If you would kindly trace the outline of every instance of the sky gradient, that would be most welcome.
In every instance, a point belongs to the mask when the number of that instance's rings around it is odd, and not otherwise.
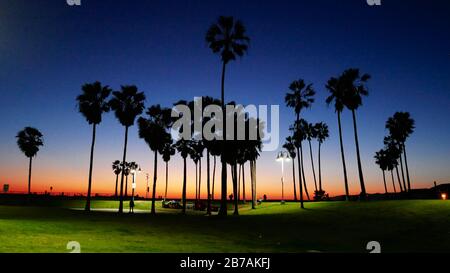
[[[247,56],[228,65],[226,84],[226,100],[246,104],[280,105],[280,139],[284,141],[294,117],[292,110],[284,107],[284,96],[291,81],[301,78],[314,84],[317,101],[301,115],[310,122],[325,121],[330,127],[330,138],[323,144],[322,167],[324,189],[334,196],[344,192],[336,116],[333,109],[326,106],[325,99],[328,94],[324,86],[328,79],[353,66],[373,76],[368,85],[370,93],[357,113],[360,145],[367,192],[384,192],[381,172],[374,162],[373,154],[383,146],[385,120],[397,111],[409,111],[416,122],[416,130],[407,142],[409,167],[413,188],[431,187],[434,182],[450,183],[450,126],[448,120],[450,113],[450,5],[448,1],[383,1],[380,7],[369,7],[364,0],[340,1],[116,1],[82,0],[81,7],[69,7],[64,0],[43,1],[1,0],[0,5],[0,185],[9,183],[12,191],[25,191],[27,186],[28,161],[16,146],[15,134],[26,125],[36,127],[44,134],[45,144],[34,161],[32,191],[43,191],[52,186],[56,192],[86,192],[91,134],[91,128],[77,110],[75,99],[82,84],[98,80],[116,90],[125,84],[134,84],[147,95],[146,106],[157,104],[168,106],[180,99],[192,100],[194,96],[206,95],[220,97],[220,59],[211,53],[204,40],[206,29],[221,15],[231,15],[243,21],[251,38],[251,45]],[[98,128],[93,179],[93,193],[111,193],[114,189],[115,177],[111,169],[111,162],[122,157],[124,130],[112,113],[108,113]],[[265,194],[276,199],[281,193],[280,183],[281,167],[275,160],[276,152],[263,153],[257,165],[257,181],[258,197]],[[357,171],[351,114],[346,110],[342,116],[344,141],[351,194],[360,193]],[[137,134],[137,125],[130,129],[127,159],[139,163],[152,182],[153,154]],[[170,163],[169,196],[180,196],[182,183],[182,163],[178,156]],[[310,195],[314,189],[309,154],[305,153],[305,167]],[[286,196],[292,196],[292,167],[289,163],[285,168]],[[191,195],[195,190],[193,162],[189,162],[188,188]],[[164,167],[160,160],[157,195],[163,195]],[[138,177],[138,194],[145,195],[145,174]],[[317,161],[317,143],[313,142],[314,156]],[[206,166],[202,183],[206,185]],[[201,195],[206,196],[204,187]]]

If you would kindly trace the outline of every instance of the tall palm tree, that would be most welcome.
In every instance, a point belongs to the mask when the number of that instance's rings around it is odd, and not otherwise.
[[[285,100],[286,106],[293,108],[296,116],[295,122],[298,123],[300,122],[300,114],[302,110],[310,107],[314,101],[315,92],[311,84],[305,84],[304,80],[301,79],[294,81],[290,84],[289,89],[285,96]],[[300,161],[302,157],[298,156],[299,175],[300,193],[301,208],[304,208],[303,201],[303,191],[302,180],[303,166]],[[300,155],[300,144],[302,143],[297,141],[296,150],[297,148],[297,155]]]
[[[387,158],[387,154],[385,150],[382,149],[377,152],[376,152],[374,157],[375,159],[375,163],[379,166],[382,171],[384,184],[385,191],[386,195],[388,193],[385,175],[385,171],[387,170],[388,164]]]
[[[296,153],[296,149],[294,140],[292,136],[288,136],[286,139],[285,143],[283,144],[283,148],[287,150],[289,154],[292,159],[292,169],[294,193],[294,201],[296,202],[298,201],[297,196],[296,186],[295,171],[295,159],[297,154]]]
[[[311,163],[312,167],[313,177],[315,185],[315,194],[317,198],[318,196],[318,190],[316,177],[314,164],[314,160],[312,150],[311,140],[315,138],[316,138],[317,133],[313,124],[311,123],[307,123],[307,125],[305,128],[306,131],[305,132],[306,139],[308,140],[310,155]]]
[[[399,175],[398,165],[400,165],[402,173],[402,177],[403,175],[403,165],[399,163],[401,163],[401,156],[402,152],[401,147],[395,139],[391,136],[386,136],[384,139],[385,150],[387,151],[394,167],[396,170],[397,177],[401,192],[406,191],[407,187],[406,188],[406,183],[404,178],[404,176],[402,181],[401,182],[400,173]],[[403,180],[403,186],[402,183]]]
[[[112,90],[107,86],[103,86],[99,81],[89,84],[84,84],[82,87],[82,93],[76,99],[78,103],[78,109],[80,113],[84,116],[86,120],[92,127],[92,139],[90,155],[90,160],[88,180],[88,187],[87,198],[85,208],[86,211],[90,211],[91,195],[92,178],[93,162],[94,150],[96,134],[96,126],[101,123],[102,119],[102,113],[109,112],[110,108],[109,104],[107,100]]]
[[[192,149],[195,155],[198,165],[198,186],[197,199],[201,200],[201,181],[202,175],[201,177],[202,171],[202,162],[203,154],[205,147],[203,141],[199,140],[197,141],[193,141],[192,144]]]
[[[31,184],[32,162],[32,158],[35,157],[40,148],[40,146],[44,146],[43,135],[38,129],[31,127],[25,127],[23,130],[19,131],[16,137],[18,146],[21,151],[25,154],[25,156],[29,158],[29,162],[28,185],[28,194],[31,194]]]
[[[193,140],[190,141],[190,146],[189,155],[192,161],[194,162],[195,166],[195,199],[196,203],[198,200],[199,186],[198,188],[199,182],[198,184],[199,179],[199,175],[198,166],[200,159],[200,155],[199,155],[197,150],[196,149],[197,141]]]
[[[392,137],[398,142],[402,149],[405,163],[405,167],[408,186],[408,191],[412,190],[411,189],[411,185],[408,166],[407,159],[405,143],[407,138],[414,132],[415,126],[415,121],[410,117],[410,113],[406,112],[396,112],[393,117],[389,118],[386,124],[386,127],[389,131]]]
[[[118,177],[121,172],[122,172],[122,168],[120,160],[115,160],[112,164],[112,168],[115,175],[116,175],[115,188],[115,196],[117,199],[118,193]]]
[[[153,186],[152,197],[151,214],[156,214],[155,203],[156,194],[157,172],[157,165],[158,153],[162,153],[162,151],[166,143],[171,143],[171,136],[168,131],[170,126],[172,122],[171,113],[171,109],[167,108],[163,108],[159,105],[154,105],[148,108],[146,112],[147,116],[146,118],[142,117],[138,118],[139,137],[143,139],[154,153],[154,173]]]
[[[365,74],[361,75],[359,69],[349,69],[343,72],[341,77],[343,82],[345,92],[344,97],[344,105],[352,112],[354,132],[356,151],[358,168],[359,178],[361,189],[360,199],[366,199],[366,192],[363,173],[360,152],[358,137],[356,115],[356,111],[362,104],[362,97],[368,95],[368,90],[366,86],[367,81],[370,79],[370,74]]]
[[[175,144],[174,146],[176,149],[180,154],[183,159],[183,177],[182,198],[182,213],[185,214],[186,212],[186,196],[187,168],[186,159],[190,153],[191,152],[190,141],[182,138],[180,138]]]
[[[240,20],[236,20],[232,17],[220,16],[217,22],[210,26],[206,34],[206,41],[214,54],[219,54],[222,62],[221,91],[222,111],[225,113],[225,79],[226,67],[229,62],[235,60],[237,56],[242,57],[247,52],[250,39],[246,34],[246,30],[243,24]],[[223,145],[223,152],[221,156],[222,170],[222,184],[221,203],[219,215],[223,216],[227,216],[227,174],[225,158],[225,150]],[[225,118],[223,121],[223,136],[227,136]]]
[[[339,78],[331,77],[326,84],[326,88],[331,94],[327,97],[326,102],[328,106],[333,103],[335,111],[337,114],[339,134],[341,157],[343,167],[344,181],[346,200],[349,201],[349,190],[347,172],[345,158],[343,142],[342,130],[341,121],[341,115],[344,108],[345,92],[341,82],[343,81]]]
[[[162,151],[162,156],[163,160],[165,163],[165,183],[166,181],[165,189],[164,200],[168,199],[167,198],[168,184],[168,164],[171,158],[171,157],[175,155],[175,150],[172,143],[173,143],[173,141],[171,137],[169,142],[168,140],[164,145]]]
[[[302,180],[299,181],[301,182],[303,179],[303,185],[308,201],[310,200],[310,197],[308,192],[305,174],[304,169],[303,153],[302,142],[307,139],[306,134],[306,132],[308,124],[306,120],[302,119],[301,119],[293,125],[290,129],[293,133],[293,137],[295,142],[296,147],[299,149],[299,165],[301,170],[301,174]]]
[[[319,167],[318,165],[319,175],[319,191],[323,196],[324,192],[322,186],[321,165],[321,146],[326,139],[329,138],[329,132],[328,125],[323,122],[319,122],[321,123],[317,123],[314,125],[316,133],[316,138],[318,142],[318,161]]]
[[[129,127],[133,126],[135,122],[137,116],[143,113],[144,107],[145,96],[143,92],[139,92],[137,87],[133,85],[129,86],[121,86],[121,91],[113,91],[113,97],[110,102],[111,109],[115,112],[115,116],[119,121],[125,128],[125,135],[123,155],[122,165],[125,166],[126,158],[128,137],[128,133]],[[119,213],[123,213],[123,187],[124,173],[123,171],[121,177],[120,190]]]

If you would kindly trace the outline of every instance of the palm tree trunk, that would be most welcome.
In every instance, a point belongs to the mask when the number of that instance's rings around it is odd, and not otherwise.
[[[201,169],[202,163],[201,165],[202,161],[200,157],[199,164],[199,180],[198,195],[198,199],[201,200],[201,183],[202,171],[201,172],[202,167]]]
[[[125,197],[128,197],[128,175],[126,175],[126,179],[124,180],[126,180],[125,185]]]
[[[302,182],[301,169],[300,152],[299,147],[296,147],[297,151],[297,157],[299,173],[299,179],[300,199],[301,206],[302,210],[304,208],[303,199],[303,189]]]
[[[403,153],[405,161],[405,167],[408,186],[408,191],[411,191],[411,186],[409,172],[407,160],[407,158],[405,144],[403,141]]]
[[[386,181],[385,175],[385,171],[383,170],[382,169],[383,177],[384,184],[385,190],[386,195],[388,193]]]
[[[298,201],[297,197],[296,186],[295,169],[295,161],[293,158],[292,163],[292,169],[293,179],[294,195],[294,201],[296,202]]]
[[[402,178],[403,186],[404,191],[407,192],[406,180],[405,177],[404,173],[403,164],[402,156],[400,154],[400,166]]]
[[[310,201],[310,197],[308,191],[306,181],[304,170],[303,158],[302,143],[300,143],[300,153],[301,165],[301,169],[303,181],[304,186],[305,190],[305,193],[307,197],[308,201]]]
[[[164,202],[167,198],[168,184],[168,161],[164,162],[166,163],[165,166],[166,164],[165,168],[166,167],[165,174],[165,178],[166,182],[165,180],[166,184],[165,189]]]
[[[322,194],[323,190],[322,187],[321,170],[321,144],[319,140],[318,151],[318,162],[319,178],[319,190]]]
[[[226,139],[226,135],[225,100],[225,82],[226,64],[227,63],[223,62],[222,71],[221,88],[221,92],[222,112],[224,117],[223,120],[223,133],[222,152],[221,156],[222,170],[221,169],[222,175],[221,198],[221,202],[220,209],[218,214],[221,216],[227,216],[227,170],[225,157],[226,149],[226,144],[225,146]]]
[[[241,194],[240,190],[241,182],[241,165],[237,163],[236,162],[236,166],[239,166],[237,171],[238,175],[237,186],[237,193],[238,201],[240,200],[240,196]]]
[[[356,111],[354,110],[352,110],[353,121],[354,133],[356,148],[357,157],[358,169],[360,183],[361,189],[361,199],[364,200],[366,199],[366,192],[361,162],[359,145],[357,129],[356,115]]]
[[[119,197],[118,196],[118,173],[116,176],[115,191],[115,198]]]
[[[252,200],[252,209],[255,209],[256,207],[256,196],[255,179],[254,166],[254,162],[252,159],[250,162],[250,168],[251,182]]]
[[[243,203],[246,203],[246,198],[245,193],[246,195],[245,186],[245,164],[244,162],[241,166],[242,170],[242,178],[243,184],[242,182],[243,190]]]
[[[215,197],[214,198],[215,192],[215,181],[216,165],[216,156],[213,156],[213,162],[214,160],[213,167],[212,184],[212,197],[211,195],[212,201],[214,201]]]
[[[311,141],[309,139],[308,141],[309,145],[310,155],[312,167],[313,176],[315,185],[315,191],[318,191],[318,189],[316,177],[314,165],[314,161],[313,157]]]
[[[234,215],[239,215],[238,208],[238,200],[239,200],[237,175],[237,164],[233,164],[231,167],[232,169],[233,179],[233,183],[234,201]]]
[[[119,213],[123,213],[123,188],[124,176],[124,172],[122,171],[120,187],[120,191],[119,206]],[[126,156],[127,149],[128,131],[128,126],[126,126],[125,129],[125,135],[124,148],[122,166],[122,170],[126,169],[125,168]]]
[[[152,197],[151,214],[156,214],[155,205],[156,188],[157,176],[157,150],[155,150],[154,153],[154,173],[153,186]]]
[[[94,148],[95,144],[96,132],[96,125],[94,122],[93,126],[92,141],[91,145],[90,160],[89,174],[88,183],[88,187],[87,198],[86,202],[85,211],[90,211],[91,195],[92,176],[93,162]]]
[[[211,215],[211,200],[210,183],[210,154],[208,150],[207,151],[207,215]]]
[[[347,174],[345,159],[344,150],[342,133],[341,120],[340,116],[341,112],[339,111],[337,112],[338,120],[339,133],[340,145],[341,155],[343,167],[344,179],[345,189],[346,197],[346,201],[349,201],[349,190]]]
[[[31,176],[32,172],[32,157],[29,157],[29,166],[28,181],[28,195],[31,195],[31,180],[32,174]]]
[[[397,193],[394,179],[393,170],[389,171],[391,172],[391,176],[394,192],[395,193]]]
[[[195,163],[195,184],[196,186],[195,201],[199,200],[198,199],[198,163]]]
[[[400,177],[399,173],[398,166],[395,166],[397,177],[398,182],[400,187],[400,191],[402,192],[404,191],[402,186]]]
[[[183,181],[182,198],[182,213],[185,214],[186,212],[186,186],[187,172],[187,168],[186,159],[187,158],[183,157]]]

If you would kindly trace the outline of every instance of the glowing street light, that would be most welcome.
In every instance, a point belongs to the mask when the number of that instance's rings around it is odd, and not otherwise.
[[[442,193],[441,196],[442,200],[447,200],[447,194],[446,193]]]
[[[283,204],[285,203],[284,198],[284,161],[289,162],[291,158],[290,157],[289,153],[285,151],[280,151],[277,156],[276,161],[281,162],[281,166],[282,170],[281,178],[282,192],[281,204]]]

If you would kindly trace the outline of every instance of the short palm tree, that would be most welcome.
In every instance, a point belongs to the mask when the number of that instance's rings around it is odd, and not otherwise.
[[[167,198],[168,186],[168,167],[171,157],[175,155],[175,149],[173,146],[173,141],[171,137],[170,136],[170,140],[167,140],[162,149],[162,156],[163,160],[165,163],[165,180],[166,184],[165,185],[165,189],[164,200],[168,199]]]
[[[171,136],[168,131],[172,121],[171,116],[171,109],[167,108],[162,109],[160,105],[156,105],[149,107],[146,113],[147,118],[141,117],[138,119],[139,133],[139,137],[143,139],[154,153],[154,171],[153,188],[152,197],[151,214],[156,214],[155,203],[156,194],[157,172],[157,163],[158,153],[162,153],[165,144],[171,142]]]
[[[317,123],[314,125],[316,133],[316,138],[318,142],[318,156],[319,184],[319,191],[323,196],[324,192],[322,186],[321,164],[321,146],[326,139],[329,138],[329,132],[328,125],[323,122],[319,122],[321,123]]]
[[[382,171],[383,178],[385,191],[386,195],[388,193],[385,175],[385,171],[387,170],[388,166],[387,154],[385,150],[382,149],[377,152],[376,152],[374,157],[375,159],[375,163],[379,166]]]
[[[293,108],[296,116],[295,122],[298,123],[300,122],[300,115],[301,111],[305,109],[310,107],[314,101],[315,92],[311,84],[306,84],[304,80],[301,79],[294,81],[290,84],[289,89],[285,96],[285,100],[286,106]],[[301,157],[299,156],[297,157],[299,169],[300,200],[301,202],[301,208],[304,208],[303,201],[302,173],[304,173],[303,166],[300,161],[301,161]],[[300,155],[300,142],[296,142],[297,155]]]
[[[386,124],[386,127],[389,131],[391,135],[398,143],[401,147],[403,154],[405,162],[405,167],[408,186],[408,191],[412,190],[411,189],[411,185],[408,166],[407,159],[405,143],[407,138],[414,132],[415,126],[415,121],[410,117],[410,113],[406,112],[396,112],[393,117],[389,118]]]
[[[326,100],[327,105],[334,104],[334,109],[337,114],[339,134],[341,157],[343,168],[344,181],[345,191],[346,200],[349,201],[349,190],[347,172],[345,158],[342,132],[341,117],[344,107],[344,96],[345,94],[341,79],[332,77],[328,81],[326,85],[326,89],[328,90],[330,94]]]
[[[101,123],[102,119],[102,113],[109,112],[110,108],[109,104],[107,100],[112,90],[107,86],[103,86],[99,81],[89,84],[84,84],[82,87],[82,93],[76,99],[78,103],[78,108],[80,113],[84,116],[86,120],[92,127],[92,140],[90,154],[90,160],[88,182],[88,189],[85,210],[90,212],[92,178],[94,149],[96,134],[96,126]]]
[[[119,175],[122,171],[122,165],[120,161],[121,160],[115,160],[112,164],[112,168],[115,175],[116,175],[115,188],[115,195],[114,195],[117,199],[118,193],[118,177]]]
[[[237,56],[242,57],[247,52],[250,39],[246,34],[246,30],[243,24],[240,20],[236,20],[232,17],[220,16],[217,22],[210,26],[206,34],[205,39],[213,53],[220,55],[222,65],[221,96],[222,108],[225,113],[225,79],[226,67],[229,62],[235,60]],[[223,148],[222,146],[223,152],[221,156],[222,170],[222,185],[221,204],[219,212],[219,215],[226,216],[227,214],[227,175],[224,146]],[[225,118],[223,121],[223,136],[227,135],[226,133]]]
[[[298,201],[297,196],[296,186],[295,169],[295,159],[297,154],[296,153],[296,149],[294,140],[292,136],[288,136],[286,139],[285,143],[283,144],[283,148],[286,149],[290,156],[292,160],[292,167],[293,183],[294,197],[294,201],[297,202]]]
[[[137,116],[143,113],[144,107],[145,96],[143,92],[139,92],[137,87],[133,85],[129,86],[122,86],[120,91],[113,91],[113,97],[110,102],[111,109],[115,112],[115,116],[119,121],[125,128],[125,135],[123,155],[122,165],[124,166],[126,159],[128,137],[128,133],[129,127],[133,126],[135,122]],[[123,191],[124,173],[123,171],[121,177],[120,190],[119,213],[123,213]]]
[[[299,152],[299,169],[301,169],[301,174],[300,185],[301,185],[303,179],[303,186],[308,200],[310,200],[310,197],[308,192],[305,174],[304,170],[303,151],[302,144],[305,139],[306,141],[306,132],[308,124],[307,120],[301,119],[293,125],[290,129],[293,133],[293,136],[295,145]],[[301,198],[301,202],[302,204],[302,200]],[[301,193],[299,194],[302,194],[302,190]]]
[[[391,137],[393,136],[386,136],[384,139],[385,150],[386,150],[392,163],[392,164],[396,171],[397,178],[401,192],[406,191],[406,183],[403,176],[403,186],[401,181],[399,172],[398,167],[401,157],[402,152],[401,149],[396,141]],[[402,170],[402,176],[403,174],[403,168]]]
[[[191,152],[190,140],[186,140],[182,138],[180,138],[175,144],[174,146],[176,149],[180,154],[183,160],[183,176],[182,197],[182,213],[185,214],[186,212],[186,196],[187,168],[187,164],[186,160],[188,156]]]
[[[28,194],[31,194],[31,184],[32,162],[32,158],[35,157],[40,148],[40,147],[44,145],[43,139],[43,135],[38,129],[31,127],[25,127],[23,130],[19,131],[16,137],[18,146],[21,151],[25,154],[25,156],[29,158],[29,162],[28,185]]]
[[[354,132],[356,151],[358,168],[359,178],[361,188],[361,192],[360,196],[362,199],[366,199],[366,192],[360,154],[359,142],[358,137],[356,115],[356,111],[362,104],[362,97],[368,95],[368,90],[366,86],[367,82],[370,78],[370,75],[366,74],[361,75],[359,69],[348,69],[342,74],[341,79],[343,83],[344,89],[344,105],[352,112]]]

